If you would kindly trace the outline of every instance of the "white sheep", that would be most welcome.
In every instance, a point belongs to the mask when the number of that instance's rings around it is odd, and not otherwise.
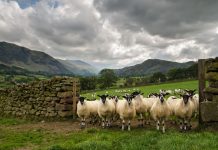
[[[109,99],[110,100],[114,103],[115,106],[115,111],[117,106],[118,99],[119,101],[118,96],[110,96]],[[112,121],[115,121],[119,120],[119,116],[116,112],[116,111],[115,112],[115,113],[112,119],[114,120]]]
[[[144,98],[147,111],[147,117],[146,124],[150,124],[151,116],[151,115],[150,111],[153,105],[159,98],[158,97],[155,97],[151,98]]]
[[[158,97],[158,93],[150,93],[148,96],[148,98],[157,98]]]
[[[200,95],[196,94],[195,93],[196,90],[187,90],[186,88],[185,92],[186,91],[189,96],[190,94],[191,101],[193,102],[195,109],[195,114],[197,114],[199,109],[199,96]]]
[[[99,116],[102,120],[102,127],[105,128],[105,123],[106,121],[106,126],[109,127],[110,125],[110,121],[115,113],[116,109],[115,111],[115,106],[114,102],[110,100],[106,97],[108,97],[108,95],[98,95],[99,98],[100,96],[100,100],[98,104],[98,114]]]
[[[144,116],[147,111],[146,101],[142,95],[144,94],[139,91],[136,91],[131,94],[134,98],[133,100],[135,104],[136,113],[140,115],[140,119],[138,119],[139,121],[139,126],[143,127],[144,123]]]
[[[175,96],[170,96],[170,98],[169,96],[167,100],[171,113],[171,115],[174,115],[175,114],[174,110],[175,106],[178,101],[176,100],[179,99]]]
[[[193,102],[195,106],[195,112],[198,113],[199,109],[199,96],[200,95],[196,94],[194,95],[193,96],[191,100],[193,101]]]
[[[81,120],[81,128],[85,127],[86,123],[86,119],[93,117],[96,117],[98,113],[97,110],[98,110],[97,107],[98,101],[89,101],[85,100],[85,97],[79,97],[79,102],[77,104],[77,114]]]
[[[164,100],[164,94],[159,94],[159,100],[156,100],[152,107],[151,108],[150,112],[151,112],[152,117],[156,122],[156,126],[158,131],[160,127],[160,123],[162,123],[162,132],[165,133],[165,121],[170,115],[170,111],[167,101]]]
[[[180,96],[182,97],[182,98],[175,100],[177,101],[175,105],[174,110],[175,116],[179,118],[180,120],[180,129],[183,130],[187,130],[189,126],[190,129],[191,127],[191,123],[190,125],[191,118],[193,114],[195,108],[193,103],[190,99],[190,95],[185,94]]]
[[[123,96],[124,100],[119,100],[117,103],[116,111],[119,115],[121,120],[122,120],[122,130],[124,130],[125,124],[125,120],[128,120],[128,131],[132,130],[131,129],[131,120],[135,118],[136,114],[135,105],[136,104],[132,101],[133,97],[132,95],[125,95],[127,96]]]

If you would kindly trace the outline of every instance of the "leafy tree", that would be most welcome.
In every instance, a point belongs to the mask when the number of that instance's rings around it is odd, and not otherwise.
[[[116,75],[113,70],[109,69],[103,69],[99,74],[99,80],[100,88],[107,88],[113,86],[113,84],[117,82],[118,78]]]
[[[96,89],[97,85],[97,78],[95,77],[83,77],[85,78],[80,78],[81,91],[82,90],[92,90]]]
[[[134,83],[134,79],[129,77],[127,78],[126,79],[125,85],[128,86],[132,86]]]
[[[189,78],[197,78],[198,76],[198,64],[196,63],[186,69],[187,73]]]
[[[153,74],[150,79],[150,82],[155,83],[163,82],[166,81],[166,77],[165,74],[161,73],[162,72],[157,72]]]

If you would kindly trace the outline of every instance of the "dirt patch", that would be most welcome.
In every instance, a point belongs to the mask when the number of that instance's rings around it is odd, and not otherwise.
[[[47,122],[41,121],[43,122],[32,123],[24,124],[9,126],[5,126],[3,127],[10,130],[19,131],[30,131],[45,130],[49,132],[62,133],[68,133],[74,131],[80,131],[83,129],[80,129],[80,123],[77,119],[77,121],[63,121]],[[179,131],[179,124],[172,124],[170,121],[166,122],[166,129],[172,128],[174,129],[178,129]],[[148,129],[154,129],[155,127],[155,122],[151,122],[151,124],[149,125],[144,125],[144,127],[139,127],[141,128]],[[118,122],[114,122],[112,125],[111,129],[120,129],[121,127],[120,123]],[[131,122],[131,125],[132,129],[136,128],[140,128],[138,127],[138,122],[139,121],[135,120]],[[94,125],[87,123],[86,129],[87,128],[91,128],[93,127],[98,128],[102,128],[98,124]],[[198,127],[198,123],[196,122],[192,122],[192,128],[194,129]]]

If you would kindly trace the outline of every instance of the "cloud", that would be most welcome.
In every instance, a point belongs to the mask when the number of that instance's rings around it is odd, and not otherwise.
[[[148,0],[85,0],[82,1],[76,0],[71,1],[67,0],[33,0],[29,1],[25,0],[0,0],[0,40],[11,42],[37,50],[43,51],[57,58],[68,59],[80,59],[101,67],[118,68],[143,62],[145,60],[151,58],[157,58],[182,62],[182,61],[195,60],[201,58],[214,57],[218,55],[217,47],[218,45],[218,16],[217,12],[218,8],[218,1],[212,0],[162,0],[158,1]]]

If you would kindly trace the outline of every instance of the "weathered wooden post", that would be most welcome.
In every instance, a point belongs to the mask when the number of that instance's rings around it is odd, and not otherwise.
[[[78,93],[80,89],[79,88],[79,79],[76,79],[76,77],[73,81],[73,118],[75,119],[77,115],[76,111],[77,113],[77,108],[78,94],[76,93]]]
[[[200,105],[200,103],[204,101],[205,97],[204,94],[204,90],[206,86],[205,75],[205,59],[199,59],[198,62],[198,73],[199,89],[199,105]],[[201,115],[199,115],[200,116],[199,118],[199,122],[202,123],[202,120]],[[199,107],[199,114],[202,114],[201,113],[201,111],[200,106]]]

